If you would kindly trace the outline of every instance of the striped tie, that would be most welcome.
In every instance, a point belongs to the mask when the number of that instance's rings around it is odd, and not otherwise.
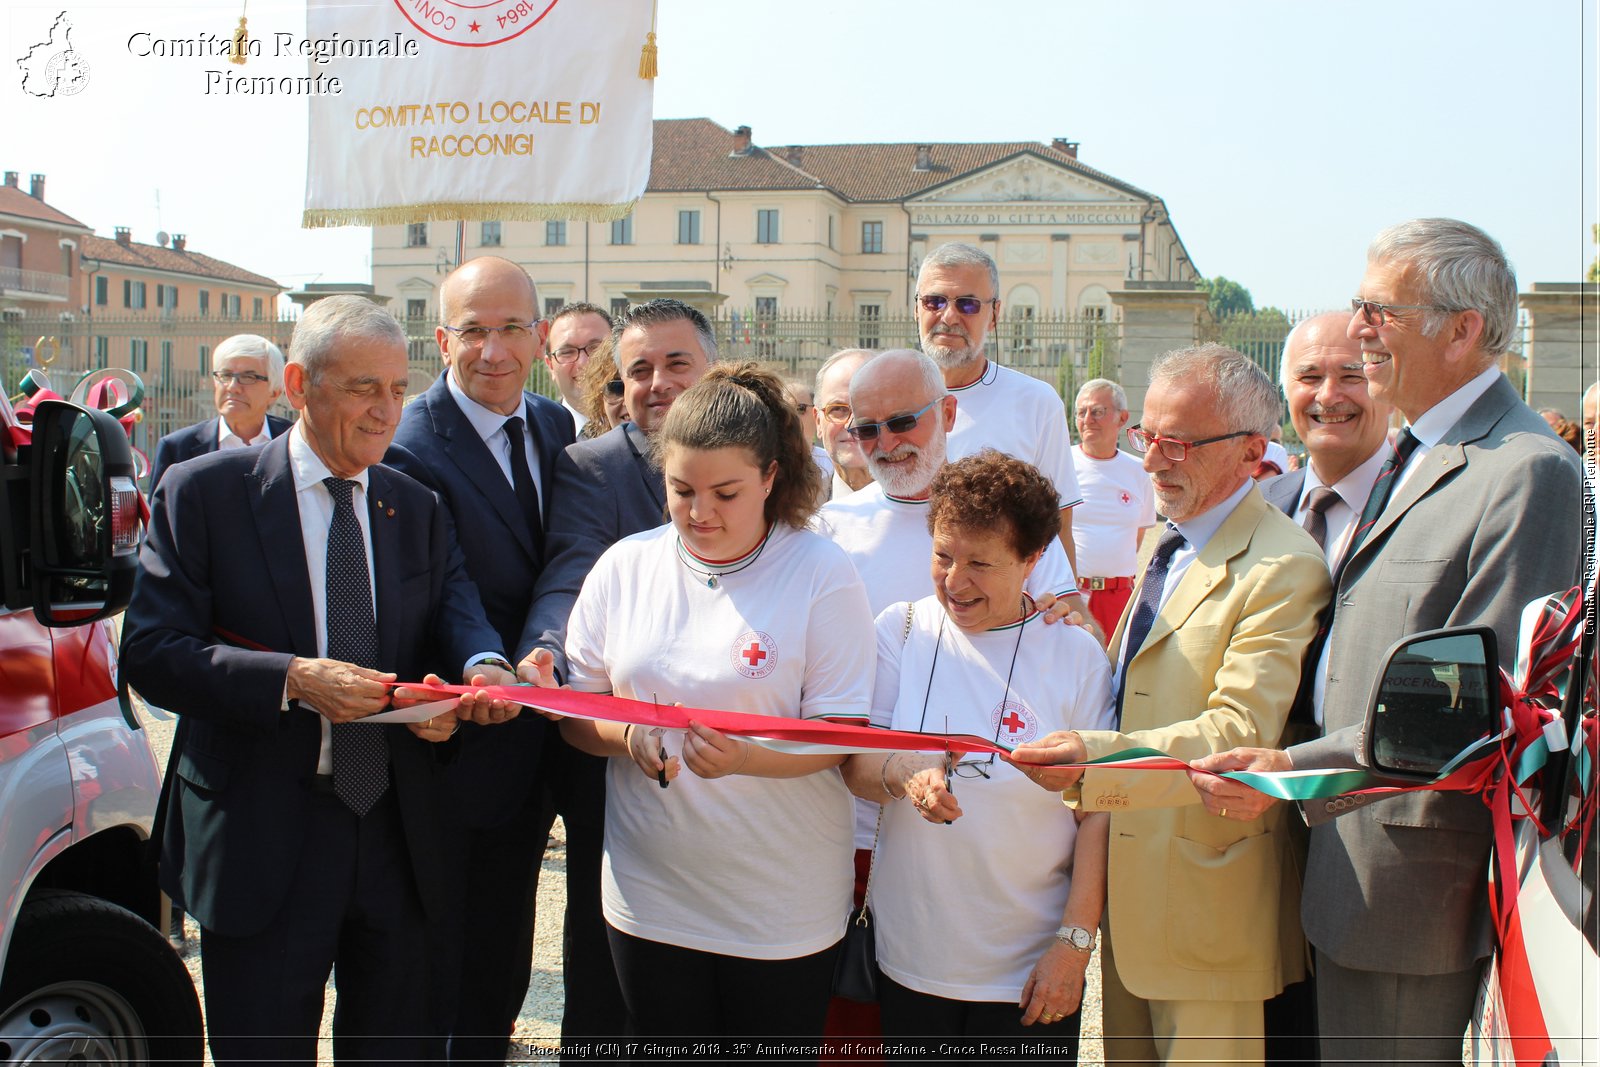
[[[1401,471],[1420,443],[1408,427],[1402,429],[1396,442],[1394,451],[1381,469],[1343,557],[1343,562],[1351,559],[1381,515],[1392,493]]]

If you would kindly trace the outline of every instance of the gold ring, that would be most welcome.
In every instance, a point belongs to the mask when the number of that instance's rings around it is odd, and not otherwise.
[[[430,717],[427,721],[427,727],[431,729],[434,724],[434,717]]]
[[[1226,818],[1228,814],[1228,809],[1224,806],[1220,811],[1220,817]]]

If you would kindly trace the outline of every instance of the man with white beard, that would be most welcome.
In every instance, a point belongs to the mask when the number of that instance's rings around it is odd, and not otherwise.
[[[992,362],[985,353],[989,331],[997,325],[1000,310],[998,269],[992,257],[977,247],[949,242],[930,251],[919,268],[915,307],[922,349],[940,367],[946,388],[960,399],[960,413],[947,424],[949,459],[959,460],[989,447],[1032,464],[1054,484],[1060,500],[1060,542],[1076,568],[1071,509],[1083,502],[1073,464],[1067,414],[1061,398],[1050,384]]]

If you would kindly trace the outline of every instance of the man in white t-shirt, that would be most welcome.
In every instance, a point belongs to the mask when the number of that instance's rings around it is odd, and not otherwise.
[[[1073,449],[1073,460],[1083,498],[1073,530],[1077,567],[1084,572],[1077,585],[1087,594],[1089,610],[1106,634],[1112,633],[1130,597],[1137,570],[1137,556],[1145,531],[1155,524],[1154,493],[1140,460],[1117,449],[1118,438],[1130,418],[1124,389],[1109,379],[1094,379],[1081,386],[1075,402],[1075,420],[1081,443]]]
[[[850,419],[849,386],[853,374],[878,353],[865,349],[844,349],[829,357],[819,368],[816,375],[814,395],[820,440],[832,463],[831,499],[838,500],[871,484],[872,478],[859,447],[844,431]]]
[[[1055,484],[1061,503],[1061,543],[1076,568],[1071,509],[1082,501],[1072,461],[1070,436],[1062,400],[1049,384],[989,361],[984,351],[989,330],[997,324],[1000,310],[998,271],[993,259],[980,249],[959,242],[938,246],[923,260],[918,277],[915,307],[922,349],[940,367],[947,388],[959,397],[959,410],[949,428],[948,447],[950,461],[970,456],[988,447],[1031,463]]]

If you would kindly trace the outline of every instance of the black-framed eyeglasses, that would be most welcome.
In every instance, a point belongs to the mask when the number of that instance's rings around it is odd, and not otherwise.
[[[971,296],[949,298],[942,294],[919,294],[916,299],[924,310],[934,313],[942,312],[952,301],[958,313],[969,316],[976,314],[985,306],[998,303],[998,298],[983,299]]]
[[[619,378],[614,378],[606,382],[604,388],[605,393],[608,397],[615,398],[621,398],[624,393],[624,381]]]
[[[1404,305],[1386,304],[1352,297],[1351,305],[1352,313],[1361,316],[1364,323],[1372,327],[1379,327],[1394,319],[1394,311],[1423,310],[1450,312],[1458,310],[1439,305]]]
[[[249,386],[269,382],[268,376],[255,372],[236,372],[228,370],[219,370],[212,372],[211,377],[219,384],[225,387],[230,386],[236,382],[242,386]]]
[[[580,357],[587,358],[595,353],[605,342],[607,338],[602,338],[587,345],[579,346],[565,345],[546,354],[558,364],[565,366],[576,362]]]
[[[909,433],[916,428],[921,417],[939,402],[940,398],[936,398],[914,413],[895,416],[880,422],[868,422],[847,426],[844,432],[856,441],[866,441],[875,440],[883,429],[898,435]]]
[[[1127,432],[1130,443],[1134,450],[1141,454],[1147,452],[1153,447],[1159,446],[1162,455],[1171,462],[1184,462],[1192,449],[1223,441],[1253,435],[1255,431],[1238,431],[1195,441],[1185,441],[1150,433],[1137,426],[1129,428]]]
[[[797,403],[796,408],[797,414],[803,417],[812,410],[813,405],[806,403]]]
[[[489,337],[498,333],[505,342],[520,342],[534,335],[538,321],[532,323],[509,323],[496,327],[477,325],[462,327],[444,325],[443,329],[452,334],[470,347],[479,347],[486,343]]]

